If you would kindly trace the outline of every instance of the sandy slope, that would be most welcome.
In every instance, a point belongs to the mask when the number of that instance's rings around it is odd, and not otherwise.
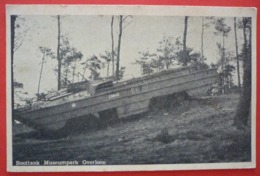
[[[232,124],[239,96],[234,94],[212,97],[202,100],[187,100],[172,104],[166,108],[153,109],[153,111],[130,120],[125,120],[112,124],[105,128],[88,132],[83,132],[58,139],[49,139],[43,138],[33,132],[29,132],[25,133],[26,129],[20,125],[14,125],[14,160],[26,161],[31,160],[98,160],[106,161],[106,164],[139,164],[144,163],[148,164],[155,163],[194,163],[217,162],[230,162],[249,161],[251,157],[251,141],[250,128],[241,130],[234,128]]]

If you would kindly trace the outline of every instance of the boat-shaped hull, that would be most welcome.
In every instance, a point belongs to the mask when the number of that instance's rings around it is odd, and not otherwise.
[[[59,100],[59,104],[42,107],[34,109],[33,108],[25,110],[18,110],[14,111],[14,118],[19,121],[37,130],[46,132],[51,131],[56,131],[61,129],[68,125],[75,120],[86,119],[90,117],[89,115],[99,118],[108,112],[113,111],[113,115],[117,118],[123,118],[148,111],[151,99],[157,97],[185,91],[192,96],[198,96],[205,95],[216,79],[217,75],[216,69],[198,70],[187,67],[184,69],[169,70],[139,78],[119,83],[110,88],[108,88],[91,96],[87,96],[84,98],[78,98],[76,97],[70,101],[65,100],[64,98]],[[83,91],[81,95],[88,93]]]

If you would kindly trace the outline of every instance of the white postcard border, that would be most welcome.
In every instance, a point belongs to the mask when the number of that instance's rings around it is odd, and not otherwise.
[[[93,171],[143,171],[166,170],[185,170],[218,169],[223,169],[256,168],[256,8],[226,7],[205,7],[199,6],[195,7],[187,6],[142,6],[138,5],[134,6],[118,5],[6,5],[6,14],[7,36],[6,40],[7,44],[6,72],[7,77],[6,86],[7,93],[6,94],[7,99],[6,103],[7,111],[7,170],[13,172],[70,172]],[[187,164],[167,164],[145,165],[114,165],[92,166],[82,166],[84,165],[76,166],[13,166],[12,161],[12,123],[11,116],[12,118],[11,103],[11,68],[10,37],[10,15],[133,15],[168,16],[217,16],[252,17],[252,102],[251,137],[251,144],[252,150],[251,155],[252,162],[226,163]]]

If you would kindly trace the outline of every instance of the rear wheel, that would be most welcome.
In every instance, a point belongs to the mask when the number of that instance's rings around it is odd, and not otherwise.
[[[101,123],[105,126],[107,126],[112,123],[118,120],[118,115],[117,108],[112,108],[110,109],[109,109],[102,111],[99,112],[99,117],[101,121]]]
[[[72,134],[82,133],[83,132],[92,131],[101,127],[102,127],[102,125],[101,120],[92,114],[89,114],[85,116],[78,117],[68,120],[63,128],[57,131],[57,134],[63,136],[61,135],[66,136]]]
[[[186,91],[182,91],[184,92],[180,92],[166,95],[155,97],[152,98],[149,103],[149,110],[154,112],[154,111],[167,110],[171,109],[176,106],[178,106],[180,105],[182,101],[188,100],[192,99],[191,98]]]

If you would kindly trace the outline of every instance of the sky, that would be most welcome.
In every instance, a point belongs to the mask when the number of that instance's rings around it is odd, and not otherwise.
[[[57,19],[53,16],[32,15],[34,16],[19,16],[15,24],[20,24],[16,29],[16,40],[22,33],[22,45],[14,52],[14,79],[24,84],[23,91],[28,93],[31,97],[36,94],[38,85],[42,55],[39,49],[40,46],[49,47],[55,54],[57,50]],[[140,56],[139,52],[149,51],[153,54],[159,46],[159,42],[165,36],[171,36],[174,38],[180,37],[180,41],[182,41],[184,26],[184,17],[178,16],[133,16],[128,18],[129,25],[123,31],[121,49],[121,66],[126,67],[124,79],[141,76],[140,65],[133,64]],[[61,35],[68,36],[71,46],[82,52],[83,56],[82,62],[93,55],[99,56],[106,51],[111,51],[111,30],[110,26],[111,20],[111,16],[96,16],[92,15],[86,16],[74,16],[62,16],[61,21]],[[216,43],[222,41],[222,37],[214,34],[215,29],[213,24],[204,30],[204,54],[207,59],[206,61],[208,64],[217,62],[220,58],[217,49]],[[196,52],[200,52],[201,42],[201,27],[202,17],[189,17],[188,23],[187,40],[187,46],[191,48]],[[57,60],[53,59],[48,59],[44,65],[41,84],[41,92],[45,92],[57,89],[57,75],[53,70],[57,65]],[[225,43],[227,50],[235,54],[235,42],[233,29],[234,23],[234,17],[225,18],[225,23],[232,28]],[[117,46],[118,24],[117,18],[115,18],[114,28],[115,34],[115,46]],[[243,43],[242,31],[238,29],[238,43],[240,50]],[[105,77],[106,68],[100,73]],[[78,71],[82,70],[78,66]]]

